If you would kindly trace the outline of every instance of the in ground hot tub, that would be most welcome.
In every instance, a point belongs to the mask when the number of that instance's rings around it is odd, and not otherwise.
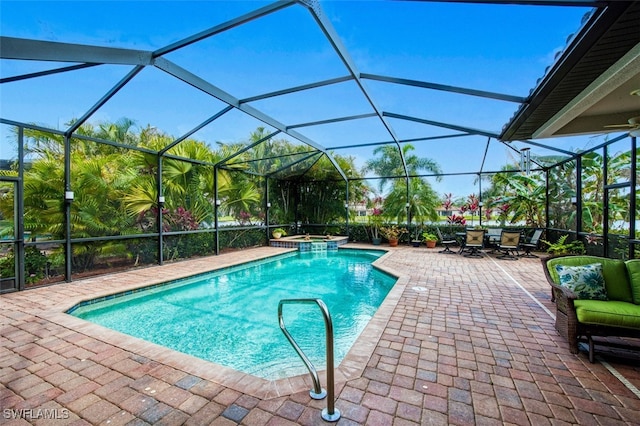
[[[306,236],[296,235],[294,236],[289,236],[276,239],[270,239],[270,246],[284,248],[296,248],[302,251],[314,251],[314,249],[319,249],[334,250],[348,242],[348,236],[331,236],[330,238],[320,235],[310,235]]]

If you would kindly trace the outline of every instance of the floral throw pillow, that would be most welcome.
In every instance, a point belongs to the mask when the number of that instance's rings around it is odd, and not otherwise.
[[[602,272],[602,265],[599,263],[579,266],[569,266],[557,265],[555,266],[559,276],[560,285],[567,288],[576,294],[578,299],[607,300],[607,296],[605,284]]]

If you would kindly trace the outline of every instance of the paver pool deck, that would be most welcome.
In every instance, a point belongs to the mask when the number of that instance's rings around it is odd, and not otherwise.
[[[478,258],[440,254],[436,249],[395,247],[375,264],[400,276],[397,284],[336,372],[336,407],[342,413],[338,425],[516,425],[575,424],[600,425],[639,425],[640,417],[640,351],[597,348],[597,362],[590,364],[584,351],[574,356],[554,327],[554,308],[539,259],[500,260],[488,255]],[[319,415],[328,402],[310,399],[310,381],[307,375],[278,381],[263,380],[106,329],[63,313],[80,301],[289,251],[281,248],[261,247],[227,254],[138,269],[0,296],[0,424],[13,425],[236,425],[328,425]],[[349,244],[345,247],[374,248],[370,245]]]

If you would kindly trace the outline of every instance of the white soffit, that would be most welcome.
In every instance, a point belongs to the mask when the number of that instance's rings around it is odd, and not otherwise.
[[[594,129],[586,129],[580,130],[580,126],[570,126],[573,121],[589,116],[592,125],[597,118],[588,112],[592,108],[599,111],[600,115],[607,116],[611,114],[620,114],[620,104],[614,100],[620,96],[612,96],[617,90],[633,81],[639,86],[634,89],[640,89],[640,42],[598,78],[594,81],[569,103],[542,126],[533,135],[534,139],[554,137],[570,133],[561,131],[564,127],[573,128],[572,134],[587,133],[595,133]],[[633,102],[636,98],[638,102],[637,107],[640,111],[640,98],[630,95],[630,90],[625,90],[624,95],[629,97],[628,102]],[[605,119],[604,124],[616,124],[609,119]],[[619,117],[614,120],[620,121]],[[629,118],[625,116],[624,121]]]

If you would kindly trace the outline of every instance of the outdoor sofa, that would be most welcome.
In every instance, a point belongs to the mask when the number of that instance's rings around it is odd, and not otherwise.
[[[556,316],[555,327],[561,335],[567,338],[571,353],[578,353],[579,339],[586,338],[589,346],[589,360],[594,363],[594,343],[593,336],[616,337],[633,337],[640,338],[640,259],[626,261],[586,255],[550,257],[542,260],[546,277],[552,288],[552,293],[556,303]]]

